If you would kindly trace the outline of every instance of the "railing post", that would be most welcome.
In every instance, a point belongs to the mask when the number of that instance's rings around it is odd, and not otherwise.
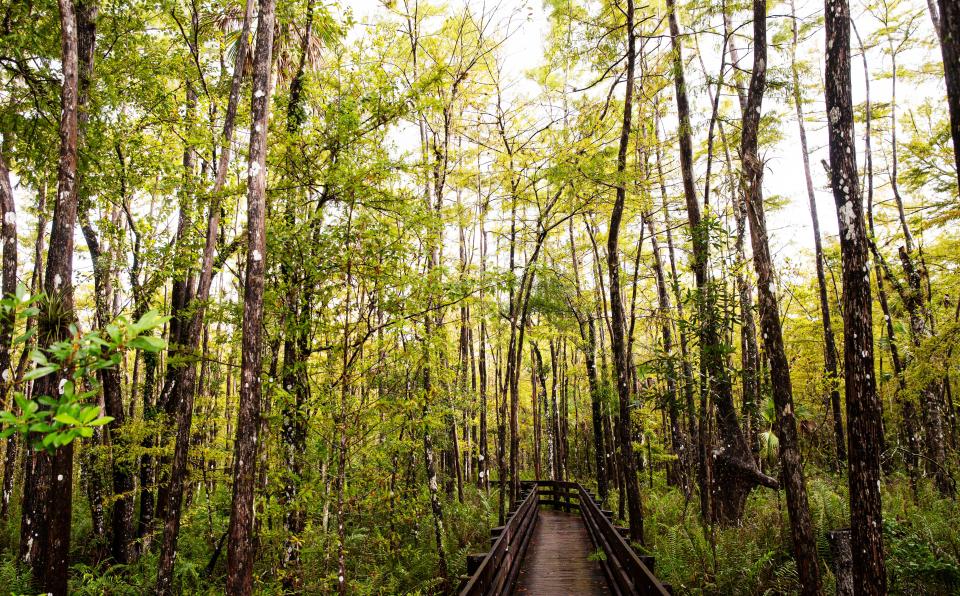
[[[479,568],[485,558],[487,557],[488,553],[477,553],[473,554],[468,554],[466,559],[466,571],[468,575],[473,575]]]

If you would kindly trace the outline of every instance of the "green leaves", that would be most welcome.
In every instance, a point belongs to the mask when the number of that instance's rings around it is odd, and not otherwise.
[[[11,380],[16,408],[12,411],[0,411],[0,437],[8,437],[15,433],[25,435],[34,449],[54,450],[70,443],[78,438],[90,438],[96,429],[111,422],[113,418],[102,414],[99,406],[91,404],[99,393],[98,371],[118,365],[122,360],[124,352],[130,349],[156,353],[166,347],[166,341],[150,333],[170,318],[150,310],[134,324],[120,316],[103,329],[82,333],[74,326],[70,326],[70,336],[64,340],[30,352],[30,360],[35,366],[20,378]],[[22,320],[35,314],[38,309],[31,304],[37,301],[19,287],[15,296],[2,301],[2,307],[8,313],[13,312],[18,320]],[[20,387],[25,383],[45,378],[55,373],[58,378],[54,395],[39,395],[33,399],[27,399]],[[32,329],[17,339],[24,342],[34,334]]]
[[[29,381],[41,378],[53,372],[56,372],[57,368],[56,366],[49,365],[45,366],[40,366],[31,370],[24,375],[23,378],[24,381]]]
[[[136,338],[129,343],[130,347],[141,350],[151,352],[158,352],[165,348],[166,343],[163,339],[153,336],[142,336]]]

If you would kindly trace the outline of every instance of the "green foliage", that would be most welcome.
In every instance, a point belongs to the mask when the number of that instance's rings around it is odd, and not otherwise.
[[[22,379],[13,379],[15,408],[0,412],[1,437],[8,437],[15,433],[22,435],[28,439],[34,449],[52,451],[81,437],[88,438],[92,436],[95,428],[109,423],[114,418],[101,415],[99,406],[90,404],[99,392],[98,371],[117,366],[124,352],[129,349],[159,353],[165,346],[165,341],[147,334],[170,318],[161,316],[155,311],[150,311],[133,324],[122,317],[107,325],[106,330],[81,333],[74,324],[70,324],[70,338],[30,352],[30,358],[35,367],[24,374]],[[2,307],[6,314],[19,321],[36,315],[47,307],[42,297],[30,297],[23,286],[19,286],[15,295],[3,300]],[[23,383],[40,379],[49,375],[56,375],[59,379],[57,395],[39,395],[29,399],[16,387]],[[27,333],[17,338],[15,344],[25,343],[31,334]]]

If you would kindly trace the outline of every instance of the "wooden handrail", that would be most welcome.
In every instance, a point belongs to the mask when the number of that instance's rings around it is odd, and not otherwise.
[[[491,549],[475,572],[460,592],[460,596],[494,596],[508,591],[514,582],[522,564],[522,560],[538,520],[538,511],[539,497],[537,485],[534,483],[523,488],[528,488],[529,492],[504,526],[495,540]]]
[[[582,485],[576,483],[580,497],[580,511],[595,546],[602,549],[605,555],[604,567],[611,588],[615,594],[630,595],[669,595],[670,591],[656,577],[650,569],[639,557]]]

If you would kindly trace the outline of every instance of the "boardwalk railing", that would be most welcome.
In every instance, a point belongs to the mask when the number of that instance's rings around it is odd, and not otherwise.
[[[489,553],[468,559],[468,571],[472,574],[459,596],[493,596],[509,592],[522,565],[523,557],[537,521],[538,505],[550,505],[565,511],[578,509],[595,547],[603,551],[602,566],[612,593],[619,596],[663,595],[672,594],[670,587],[661,583],[653,573],[653,557],[637,555],[624,537],[627,529],[615,527],[611,522],[612,512],[601,509],[592,496],[579,482],[542,481],[532,482],[522,482],[522,489],[525,496],[521,504],[503,528],[495,528],[492,532],[493,547]]]
[[[492,531],[492,548],[484,557],[460,593],[460,596],[495,596],[509,591],[519,572],[525,552],[538,520],[538,493],[536,483],[522,486],[527,493],[516,511],[511,511],[505,525]]]
[[[589,492],[577,482],[581,514],[595,546],[602,548],[606,559],[602,562],[609,586],[614,594],[631,595],[666,595],[671,593],[670,589],[659,581],[653,573],[653,557],[645,557],[647,563],[635,553],[622,534],[621,530],[613,526],[610,520],[612,512],[601,510]]]

